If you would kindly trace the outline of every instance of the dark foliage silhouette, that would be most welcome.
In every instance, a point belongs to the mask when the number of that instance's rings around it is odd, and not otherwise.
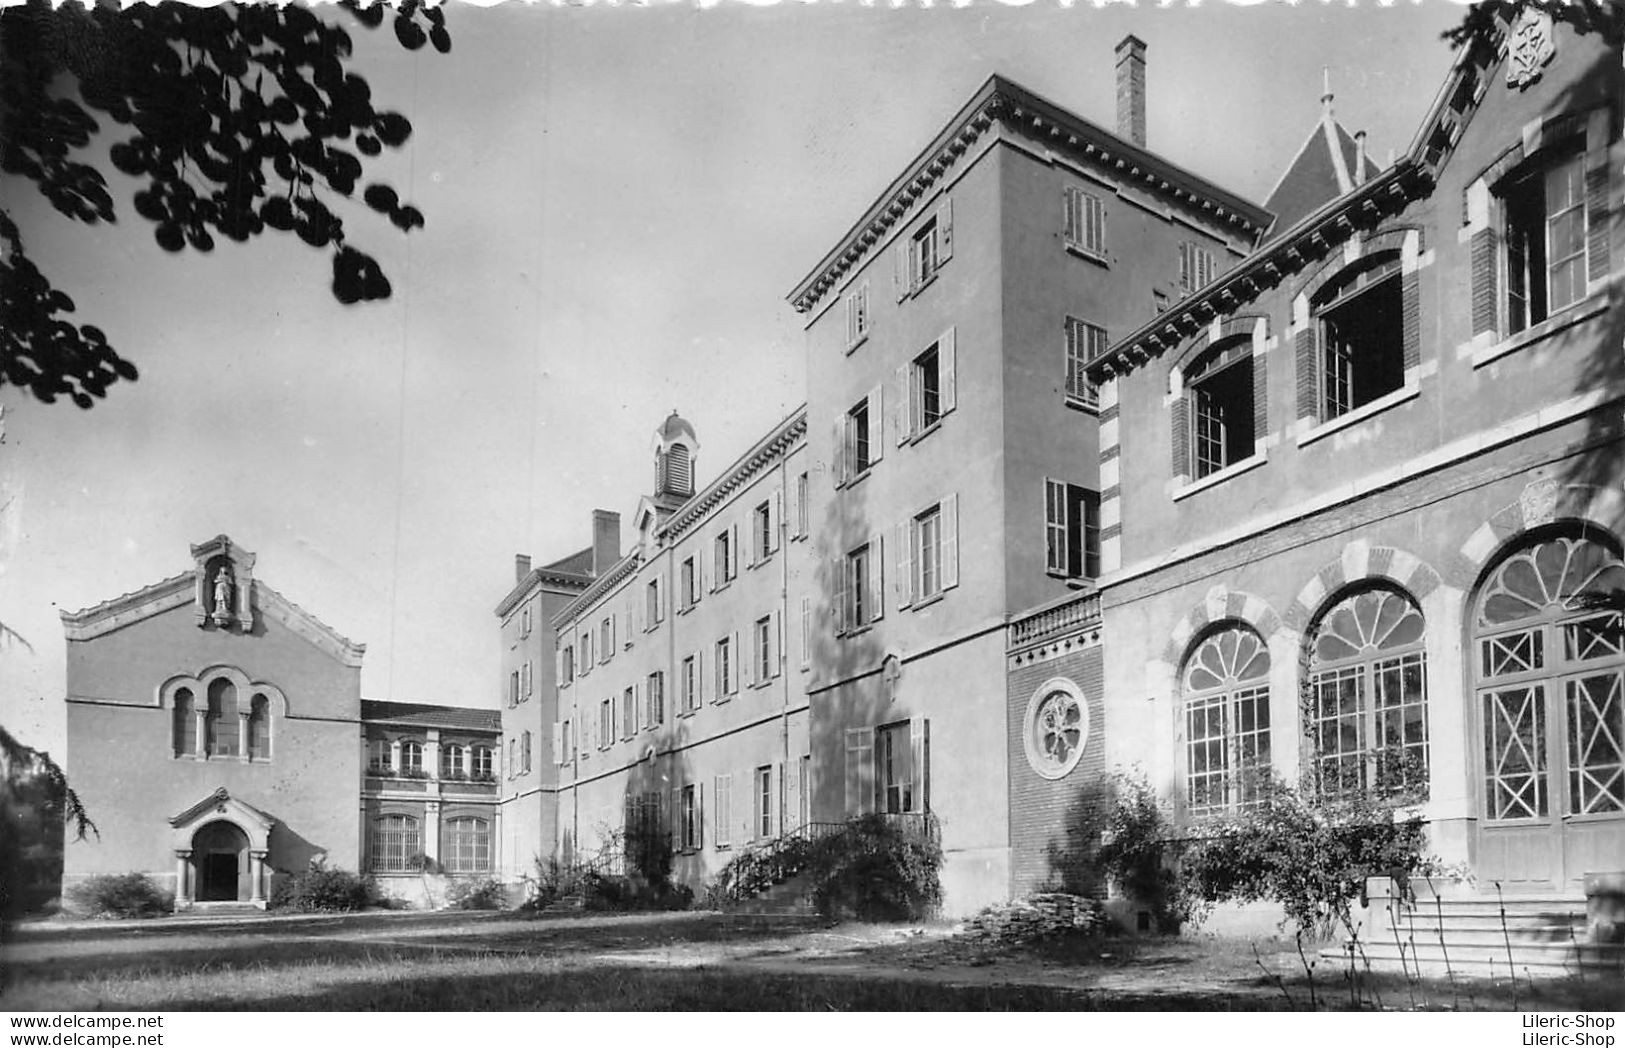
[[[348,67],[353,41],[343,27],[298,5],[197,8],[181,4],[81,7],[33,1],[0,14],[0,173],[31,182],[59,213],[85,223],[114,222],[116,213],[107,178],[87,157],[107,120],[126,134],[106,154],[115,169],[145,183],[130,202],[165,251],[212,251],[217,235],[242,243],[268,230],[289,233],[331,254],[333,295],[345,304],[389,298],[392,287],[375,259],[348,240],[344,221],[330,206],[334,197],[360,200],[405,233],[424,225],[424,216],[385,183],[364,184],[365,159],[405,143],[413,128],[404,114],[376,108],[368,82]],[[29,260],[21,230],[6,209],[0,207],[0,383],[17,385],[48,404],[63,395],[87,409],[117,380],[134,381],[138,372],[98,328],[71,320],[77,306]],[[442,11],[406,0],[390,15],[380,3],[364,8],[349,0],[343,4],[362,26],[375,29],[391,16],[395,35],[404,48],[451,49]]]
[[[1444,32],[1442,36],[1451,46],[1458,47],[1469,42],[1494,45],[1498,31],[1497,23],[1513,24],[1526,8],[1549,13],[1555,21],[1568,23],[1581,33],[1598,32],[1611,43],[1618,44],[1625,35],[1625,5],[1616,0],[1480,0],[1468,7],[1461,22]]]

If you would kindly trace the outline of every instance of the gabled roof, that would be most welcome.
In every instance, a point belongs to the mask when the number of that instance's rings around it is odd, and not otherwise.
[[[1331,200],[1336,199],[1370,178],[1376,172],[1368,158],[1361,158],[1359,143],[1327,112],[1312,128],[1303,145],[1266,200],[1265,207],[1276,215],[1274,229],[1287,229]]]
[[[86,641],[189,604],[195,599],[195,571],[188,571],[77,612],[64,610],[59,614],[69,641]],[[307,640],[345,665],[360,667],[366,646],[352,641],[259,580],[252,582],[252,603],[262,614]]]
[[[567,589],[583,590],[591,584],[594,578],[592,570],[593,550],[591,546],[552,563],[533,569],[517,582],[499,602],[493,612],[500,618],[507,615],[530,593],[539,586]]]
[[[427,728],[434,727],[458,730],[501,732],[501,714],[499,710],[363,699],[361,703],[361,717],[364,723],[383,723]]]
[[[1100,381],[1115,372],[1131,369],[1206,328],[1216,318],[1228,315],[1329,252],[1360,229],[1367,228],[1431,191],[1441,166],[1446,162],[1483,98],[1488,80],[1504,57],[1505,23],[1498,20],[1495,38],[1471,40],[1461,46],[1408,151],[1391,166],[1319,206],[1291,224],[1278,223],[1265,243],[1219,279],[1139,327],[1087,363],[1091,380]]]
[[[1271,215],[1264,209],[1154,153],[1132,143],[995,73],[883,192],[825,256],[786,296],[798,312],[806,312],[897,224],[909,217],[911,206],[947,174],[997,120],[1053,143],[1111,171],[1125,184],[1162,195],[1231,225],[1250,243],[1267,228]]]

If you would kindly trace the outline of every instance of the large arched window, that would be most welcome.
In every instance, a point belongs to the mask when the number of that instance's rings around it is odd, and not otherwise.
[[[369,838],[370,869],[385,872],[411,872],[414,868],[411,862],[422,853],[421,832],[417,818],[401,814],[389,814],[376,817],[372,823]]]
[[[490,829],[488,820],[475,817],[459,817],[447,820],[444,827],[441,858],[447,871],[454,873],[468,873],[485,872],[490,869]]]
[[[246,750],[251,760],[268,760],[271,754],[270,743],[270,701],[264,694],[256,693],[251,700],[250,711],[247,721],[248,736]]]
[[[1429,778],[1426,669],[1424,648],[1425,624],[1420,609],[1407,594],[1386,586],[1374,586],[1345,595],[1322,615],[1311,637],[1308,734],[1311,747],[1310,765],[1316,790],[1322,797],[1344,797],[1365,793],[1419,800],[1427,797]]]
[[[1589,536],[1553,534],[1507,556],[1488,577],[1480,593],[1475,616],[1475,659],[1484,759],[1482,771],[1485,819],[1501,822],[1616,815],[1625,811],[1625,630],[1617,606],[1608,607],[1603,591],[1616,590],[1625,571],[1616,550]]]
[[[197,749],[197,725],[194,698],[190,689],[182,688],[175,692],[173,700],[173,723],[172,732],[174,752],[175,756],[195,756]]]
[[[1257,802],[1267,784],[1270,755],[1269,724],[1269,652],[1260,636],[1247,626],[1230,622],[1208,633],[1189,653],[1182,674],[1185,717],[1187,804],[1192,815],[1213,814]]]
[[[205,720],[206,752],[209,757],[237,756],[239,752],[240,727],[239,723],[237,689],[231,680],[218,678],[208,682],[208,706]]]

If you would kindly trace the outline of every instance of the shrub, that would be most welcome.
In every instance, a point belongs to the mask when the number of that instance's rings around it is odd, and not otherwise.
[[[503,884],[494,877],[462,878],[452,880],[447,889],[447,901],[450,908],[460,910],[496,910],[506,907],[506,893]]]
[[[1424,853],[1425,833],[1420,815],[1399,818],[1392,804],[1360,794],[1344,800],[1314,804],[1286,783],[1273,782],[1264,791],[1260,804],[1244,813],[1206,828],[1203,836],[1190,842],[1182,857],[1181,876],[1189,891],[1208,901],[1275,901],[1285,909],[1285,919],[1310,934],[1325,934],[1350,923],[1350,904],[1362,895],[1366,877],[1389,874],[1403,883],[1414,877],[1440,874],[1440,861]]]
[[[918,919],[934,913],[941,901],[940,870],[943,852],[934,834],[924,839],[909,835],[882,815],[867,815],[848,821],[842,832],[819,840],[814,847],[811,892],[815,908],[822,914],[880,921]]]
[[[336,868],[330,868],[318,863],[308,869],[278,882],[269,903],[273,909],[286,909],[298,912],[343,912],[364,909],[376,901],[376,892],[370,879],[352,872]]]
[[[1062,892],[1080,895],[1097,895],[1106,882],[1150,910],[1158,927],[1172,932],[1196,915],[1201,905],[1176,874],[1172,861],[1178,856],[1171,827],[1151,787],[1142,774],[1101,774],[1085,784],[1066,816],[1064,841],[1051,843],[1048,856],[1052,883]]]
[[[785,838],[772,848],[740,854],[728,863],[707,890],[706,903],[714,908],[749,898],[771,886],[804,872],[808,874],[809,893],[819,913],[881,921],[918,919],[934,912],[941,900],[939,873],[943,854],[934,832],[922,837],[910,834],[883,815],[867,815],[848,821],[836,832],[814,840],[798,837]]]
[[[68,893],[71,910],[92,917],[127,918],[153,917],[173,912],[174,896],[160,889],[144,874],[132,873],[93,876],[73,886]]]

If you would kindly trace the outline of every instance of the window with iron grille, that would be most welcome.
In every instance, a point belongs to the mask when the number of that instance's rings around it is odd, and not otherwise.
[[[446,821],[442,833],[442,843],[440,860],[449,873],[475,873],[488,872],[491,867],[490,859],[491,855],[490,825],[487,820],[474,817],[455,817]]]
[[[414,862],[423,850],[418,820],[408,815],[386,814],[372,819],[369,835],[369,865],[372,870],[382,872],[414,872]]]

